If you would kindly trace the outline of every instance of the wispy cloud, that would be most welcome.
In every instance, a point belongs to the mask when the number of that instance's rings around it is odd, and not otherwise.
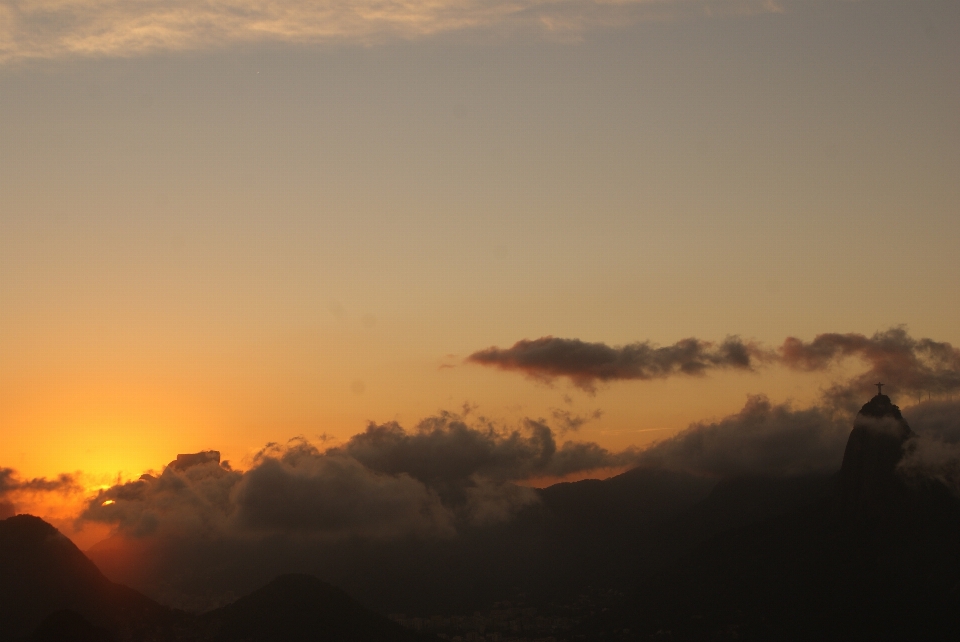
[[[10,468],[0,467],[0,520],[16,514],[18,501],[29,495],[40,495],[50,493],[68,494],[82,491],[75,474],[61,474],[54,479],[43,478],[21,479],[16,471]]]
[[[642,20],[675,18],[690,15],[778,12],[781,5],[767,0],[207,0],[4,0],[0,5],[0,61],[27,58],[50,58],[76,56],[131,56],[150,52],[201,49],[247,42],[270,41],[309,43],[331,41],[374,42],[386,38],[416,38],[440,33],[479,28],[515,29],[528,27],[546,33],[575,35],[591,28],[623,26]]]

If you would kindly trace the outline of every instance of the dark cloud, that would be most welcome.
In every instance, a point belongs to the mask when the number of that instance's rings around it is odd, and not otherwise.
[[[115,524],[121,532],[138,537],[161,533],[166,535],[183,533],[215,535],[224,531],[231,516],[235,511],[232,494],[243,473],[230,470],[212,459],[196,458],[193,463],[174,460],[158,475],[145,474],[135,481],[115,485],[98,493],[81,515],[81,520]]]
[[[910,441],[905,445],[903,457],[898,465],[898,472],[909,481],[920,479],[934,479],[940,482],[955,495],[960,497],[960,445],[953,443],[946,443],[936,439],[926,439],[921,437]]]
[[[909,479],[922,478],[932,478],[941,482],[956,495],[960,497],[960,400],[940,400],[922,403],[907,409],[904,413],[905,417],[918,436],[906,444],[904,456],[899,465],[899,472]]]
[[[786,476],[813,473],[831,472],[839,469],[845,446],[851,427],[849,421],[822,408],[793,409],[789,404],[773,404],[763,395],[750,397],[740,412],[711,423],[696,423],[677,435],[657,443],[639,454],[640,465],[721,477],[756,475]]]
[[[352,578],[381,572],[373,560],[406,569],[405,559],[435,559],[430,552],[487,540],[490,526],[501,526],[526,508],[533,508],[542,501],[538,490],[516,482],[604,467],[624,461],[625,453],[612,453],[591,442],[558,442],[551,427],[542,420],[527,420],[515,428],[503,428],[481,418],[468,422],[463,414],[443,413],[408,430],[396,423],[374,424],[342,445],[323,450],[302,439],[269,445],[255,455],[247,471],[227,470],[209,455],[180,457],[160,473],[108,488],[87,504],[80,521],[115,525],[115,536],[98,548],[98,562],[106,562],[111,573],[156,597],[185,608],[210,608],[231,598],[241,585],[246,591],[280,573],[308,568],[317,574]],[[421,570],[413,567],[393,574],[395,582]]]
[[[845,359],[858,358],[867,363],[869,369],[848,380],[834,385],[824,392],[829,405],[855,410],[860,400],[878,381],[886,384],[888,393],[914,395],[923,394],[942,395],[960,392],[960,350],[947,343],[925,338],[915,339],[901,326],[868,336],[855,333],[824,333],[808,342],[789,336],[777,350],[752,342],[744,342],[734,335],[718,345],[695,338],[684,339],[670,346],[658,347],[646,341],[620,347],[553,337],[519,341],[510,348],[493,347],[470,354],[468,361],[505,370],[516,371],[543,382],[566,376],[577,387],[593,393],[598,383],[618,380],[648,380],[680,375],[702,375],[717,369],[751,370],[760,364],[777,363],[800,371],[826,371]]]
[[[18,486],[19,482],[17,479],[17,474],[15,470],[10,468],[0,468],[0,496]]]
[[[420,534],[438,535],[454,533],[453,516],[434,491],[404,472],[390,475],[373,471],[354,458],[337,452],[323,453],[305,442],[260,456],[251,470],[244,474],[237,487],[234,497],[237,525],[245,530],[318,534],[333,537],[352,535],[380,538]]]
[[[82,519],[114,523],[124,532],[138,537],[164,531],[248,537],[280,533],[326,538],[416,536],[448,536],[467,525],[506,519],[538,498],[523,482],[601,469],[637,465],[683,471],[715,477],[750,475],[792,475],[837,470],[850,428],[851,413],[870,394],[868,384],[879,378],[901,391],[927,386],[941,392],[955,387],[960,361],[951,344],[910,337],[901,327],[873,335],[823,334],[808,343],[790,337],[777,352],[732,339],[716,347],[693,339],[663,349],[640,343],[622,348],[549,338],[518,344],[505,352],[493,348],[470,358],[545,376],[569,376],[584,387],[616,377],[646,378],[725,367],[751,368],[754,363],[776,359],[796,370],[823,371],[845,358],[863,358],[870,369],[827,390],[823,404],[804,409],[774,403],[762,396],[751,397],[741,411],[717,421],[692,424],[688,429],[647,449],[612,452],[592,442],[568,440],[558,444],[557,434],[573,430],[601,413],[583,416],[555,408],[551,421],[527,418],[518,427],[506,428],[470,414],[473,408],[465,405],[462,413],[441,413],[407,429],[397,423],[372,424],[344,444],[321,451],[301,439],[263,449],[246,472],[234,471],[202,456],[171,465],[160,474],[110,488],[89,505]],[[914,410],[913,428],[925,436],[904,468],[949,478],[953,445],[960,443],[960,425],[954,404],[930,401]],[[19,481],[6,469],[0,473],[0,488],[48,490],[69,484],[71,479]]]
[[[435,564],[434,578],[443,575],[458,551],[473,550],[471,559],[485,560],[489,545],[505,534],[524,532],[554,508],[542,493],[516,482],[616,466],[638,466],[711,478],[829,474],[839,470],[852,418],[827,405],[799,409],[755,395],[739,412],[715,421],[691,424],[685,431],[643,450],[609,451],[590,441],[559,441],[547,421],[529,419],[511,429],[462,414],[442,413],[408,429],[396,423],[373,424],[340,446],[323,450],[301,439],[265,446],[245,472],[228,470],[211,457],[183,457],[160,473],[107,489],[88,505],[83,518],[116,525],[120,535],[96,557],[123,579],[165,601],[189,608],[208,608],[236,596],[231,591],[249,590],[277,573],[306,569],[375,597],[385,568],[392,568],[392,586],[408,586],[409,578],[422,572],[421,562]],[[960,492],[960,405],[941,401],[906,410],[919,435],[900,468],[905,477],[934,477]],[[680,501],[668,493],[663,502]]]
[[[5,519],[16,514],[18,503],[23,494],[54,493],[66,494],[78,492],[81,488],[74,474],[62,474],[53,479],[48,479],[43,477],[24,480],[20,478],[16,470],[4,466],[0,471],[0,519]]]
[[[245,472],[229,470],[212,460],[185,465],[170,463],[159,476],[143,475],[139,480],[107,488],[90,502],[80,519],[114,524],[124,533],[135,538],[155,535],[212,539],[277,534],[305,534],[329,538],[352,536],[402,536],[412,532],[449,532],[452,518],[430,490],[407,475],[382,475],[370,470],[351,458],[323,453],[299,438],[284,446],[270,445],[258,454],[251,469]]]
[[[81,487],[77,480],[76,475],[68,474],[62,474],[53,479],[43,477],[30,479],[21,479],[17,471],[7,467],[0,467],[0,519],[5,519],[18,513],[18,504],[22,509],[24,500],[29,504],[31,500],[24,495],[34,495],[49,493],[69,494],[79,492]]]
[[[115,524],[122,532],[137,537],[168,533],[216,537],[248,537],[276,534],[294,534],[321,538],[433,536],[452,536],[460,525],[506,519],[522,507],[538,501],[534,490],[515,484],[531,478],[553,477],[624,464],[633,453],[612,453],[594,443],[568,441],[558,446],[552,428],[543,420],[527,420],[516,429],[503,429],[481,419],[469,425],[462,414],[444,413],[425,420],[409,431],[396,423],[373,424],[343,445],[322,451],[300,438],[283,445],[270,444],[256,455],[249,471],[231,471],[208,454],[179,457],[156,476],[144,475],[139,480],[107,488],[89,503],[80,519]]]
[[[546,494],[517,483],[532,478],[558,477],[591,469],[638,465],[711,477],[800,474],[837,471],[851,423],[818,408],[798,410],[754,396],[740,412],[716,422],[693,424],[685,431],[644,451],[611,452],[590,441],[559,441],[547,421],[530,419],[509,430],[477,417],[468,422],[462,414],[442,413],[408,429],[396,423],[372,424],[341,446],[322,450],[300,439],[263,448],[246,472],[228,470],[207,457],[181,458],[185,465],[169,466],[161,473],[107,489],[89,504],[83,518],[116,525],[120,533],[94,557],[113,575],[166,602],[186,608],[208,608],[225,602],[282,572],[309,570],[376,600],[383,582],[407,588],[415,577],[458,583],[465,576],[460,555],[485,565],[492,549],[501,545],[511,563],[502,568],[520,568],[539,543],[528,541],[514,553],[520,534],[537,531],[561,504],[544,503]],[[680,502],[679,496],[658,487],[664,503]]]
[[[852,425],[852,416],[827,403],[797,410],[789,404],[775,404],[763,395],[750,397],[741,411],[715,422],[695,423],[680,433],[639,452],[636,461],[639,466],[668,469],[721,478],[744,476],[788,476],[812,473],[830,473],[839,469]],[[960,497],[960,401],[941,400],[927,402],[907,408],[904,415],[917,436],[908,443],[899,471],[908,478],[937,478]]]
[[[602,410],[597,409],[586,415],[575,414],[567,410],[554,408],[551,413],[554,420],[558,425],[561,433],[573,431],[578,431],[582,426],[591,421],[600,419],[604,414]]]
[[[79,487],[74,474],[61,474],[54,479],[40,478],[35,478],[27,480],[21,480],[15,470],[10,468],[0,468],[0,499],[6,494],[17,491],[26,492],[57,492],[66,493],[78,491]]]
[[[905,409],[903,413],[905,418],[914,430],[922,436],[950,444],[960,444],[960,400],[949,399],[926,401]]]
[[[773,353],[752,343],[745,343],[737,337],[729,337],[721,343],[717,344],[693,338],[684,339],[670,346],[659,347],[649,342],[639,342],[614,348],[603,343],[589,343],[576,339],[548,337],[531,340],[522,340],[505,349],[493,347],[473,353],[466,360],[475,363],[523,373],[535,379],[549,381],[557,377],[568,377],[577,387],[593,392],[597,383],[618,380],[644,380],[665,378],[680,374],[698,376],[714,369],[730,368],[750,371],[758,363],[774,357]]]
[[[791,368],[808,371],[825,370],[845,358],[854,357],[860,358],[868,364],[868,369],[847,381],[833,386],[827,392],[827,397],[840,405],[854,407],[862,396],[870,392],[876,382],[886,383],[886,393],[911,395],[921,393],[948,394],[960,391],[960,350],[947,343],[926,338],[913,339],[902,326],[877,333],[870,337],[856,333],[840,334],[833,333],[821,334],[808,343],[790,336],[780,348],[781,362]]]
[[[354,436],[339,450],[361,462],[372,470],[391,474],[406,473],[433,487],[442,487],[452,484],[459,485],[476,476],[498,482],[518,481],[534,477],[575,472],[612,464],[618,457],[594,444],[589,456],[576,454],[588,452],[578,444],[569,441],[558,448],[553,431],[545,420],[525,420],[520,428],[504,430],[483,421],[468,426],[460,415],[444,413],[423,421],[412,431],[406,431],[396,423],[372,424],[362,433]]]
[[[622,465],[629,453],[612,453],[594,443],[568,441],[558,446],[553,430],[544,420],[525,420],[520,428],[505,430],[479,419],[477,424],[467,424],[461,415],[442,413],[421,422],[414,430],[408,432],[395,423],[373,424],[335,451],[356,459],[371,470],[388,474],[408,474],[437,492],[447,506],[471,516],[502,514],[503,505],[515,506],[522,497],[527,504],[537,500],[528,488],[519,492],[512,483],[538,477],[556,477],[606,467]],[[497,500],[498,509],[490,510],[477,502],[492,499],[496,488],[510,499],[506,504]]]

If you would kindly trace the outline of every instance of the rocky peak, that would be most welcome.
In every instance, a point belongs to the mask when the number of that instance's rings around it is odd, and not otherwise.
[[[219,451],[209,450],[211,451],[202,451],[198,453],[184,454],[178,454],[176,459],[168,464],[168,468],[181,471],[185,470],[194,466],[202,465],[207,463],[214,462],[219,465],[221,455]]]
[[[899,408],[887,395],[878,394],[863,406],[857,415],[845,451],[841,471],[842,504],[845,516],[856,519],[872,519],[885,513],[889,503],[902,484],[896,476],[896,468],[902,456],[904,443],[915,435],[903,417]]]
[[[900,423],[909,430],[907,425],[898,406],[893,403],[888,395],[880,394],[876,394],[870,401],[863,405],[857,416],[857,421],[872,419],[890,418]]]

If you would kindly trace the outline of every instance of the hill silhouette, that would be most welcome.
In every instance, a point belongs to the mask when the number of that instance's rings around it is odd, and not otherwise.
[[[197,617],[173,611],[107,579],[67,540],[39,519],[22,516],[0,522],[0,598],[0,616],[20,618],[17,631],[0,640],[24,636],[39,627],[72,626],[81,633],[100,628],[119,640],[145,639],[208,642],[316,639],[413,640],[415,635],[365,607],[421,615],[472,613],[497,602],[528,606],[568,605],[591,586],[619,598],[583,609],[567,639],[780,640],[949,639],[960,627],[960,501],[933,477],[904,477],[899,467],[904,454],[913,452],[916,437],[890,398],[879,394],[862,407],[850,433],[841,469],[832,475],[734,477],[720,480],[652,468],[635,469],[609,479],[560,484],[537,491],[540,499],[510,521],[466,529],[454,538],[377,542],[357,540],[331,545],[312,557],[310,549],[264,543],[262,550],[221,543],[180,551],[175,568],[197,570],[184,576],[184,586],[250,594]],[[269,568],[309,572],[284,575],[266,583]],[[52,614],[63,609],[75,610],[87,623]],[[98,548],[106,562],[114,559],[105,545]]]
[[[585,583],[606,582],[611,575],[626,576],[631,565],[655,566],[658,553],[645,544],[660,541],[663,528],[709,495],[717,481],[683,473],[652,469],[636,469],[607,480],[587,480],[536,490],[541,500],[509,521],[465,528],[455,538],[439,539],[411,538],[383,541],[356,539],[325,544],[289,542],[277,547],[274,542],[192,542],[187,546],[171,547],[166,542],[138,541],[104,541],[88,553],[111,578],[134,586],[163,602],[172,588],[204,595],[226,595],[228,600],[263,585],[279,573],[310,573],[339,587],[364,604],[382,613],[469,613],[516,592],[547,596],[575,595]],[[151,575],[164,578],[164,583],[152,583],[140,565],[129,563],[128,559],[167,560],[167,565]]]
[[[692,474],[642,467],[608,479],[562,483],[537,491],[540,500],[507,522],[464,529],[456,538],[429,540],[415,538],[381,542],[358,540],[323,545],[287,543],[280,547],[271,542],[240,547],[236,543],[202,542],[176,548],[148,541],[104,542],[88,553],[113,578],[136,587],[163,602],[171,586],[186,593],[229,596],[253,591],[279,573],[302,572],[320,577],[382,613],[470,613],[521,593],[536,601],[564,601],[577,596],[586,585],[628,590],[639,576],[648,576],[715,534],[789,511],[823,494],[831,478],[822,474],[794,478],[744,477],[720,481]],[[165,575],[165,585],[149,584],[131,559],[163,560],[178,573]]]
[[[72,542],[53,527],[39,518],[27,515],[19,515],[0,521],[0,619],[4,624],[0,629],[0,640],[14,640],[30,635],[46,618],[59,611],[70,610],[97,627],[101,627],[122,640],[135,639],[173,616],[173,612],[130,588],[109,581],[99,570]]]
[[[338,589],[308,575],[289,574],[281,576],[263,587],[229,605],[200,616],[198,627],[204,639],[213,642],[295,642],[321,639],[330,642],[397,642],[423,640],[422,636],[407,630],[385,617],[367,609]]]
[[[835,477],[827,493],[807,505],[759,522],[722,532],[662,570],[638,592],[636,613],[628,619],[636,630],[674,640],[738,639],[757,640],[848,640],[955,639],[960,619],[960,503],[938,482],[909,483],[896,474],[896,466],[913,433],[889,398],[880,394],[863,407],[851,432],[841,471]]]
[[[370,642],[403,642],[431,638],[408,631],[385,617],[365,608],[340,590],[308,575],[285,575],[229,605],[198,616],[169,609],[127,587],[109,581],[74,544],[41,518],[20,514],[0,522],[0,640],[38,642],[123,642],[127,641],[260,642],[315,640]]]

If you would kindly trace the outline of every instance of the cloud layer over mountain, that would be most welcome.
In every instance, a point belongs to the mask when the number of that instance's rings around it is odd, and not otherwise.
[[[87,502],[77,524],[102,523],[115,528],[114,549],[102,553],[123,568],[144,565],[138,582],[174,603],[184,597],[165,583],[178,573],[206,587],[193,570],[214,555],[224,574],[218,583],[224,591],[238,576],[250,581],[307,564],[332,570],[344,554],[358,564],[375,550],[395,561],[415,550],[480,541],[511,523],[524,524],[519,515],[538,516],[546,496],[524,482],[606,469],[641,467],[711,479],[829,474],[839,469],[852,423],[849,400],[861,403],[870,397],[872,380],[883,377],[894,388],[929,386],[950,392],[956,384],[957,350],[947,343],[911,338],[903,329],[894,329],[873,335],[823,334],[808,342],[790,338],[776,351],[731,339],[719,345],[693,340],[662,349],[645,343],[626,351],[598,344],[549,339],[538,346],[516,345],[506,353],[538,376],[568,376],[583,387],[618,377],[641,378],[755,367],[772,361],[797,370],[825,371],[844,358],[861,358],[868,369],[828,388],[820,403],[804,409],[760,395],[749,397],[742,410],[720,419],[694,423],[680,433],[644,448],[613,452],[594,442],[557,437],[579,427],[588,417],[557,409],[550,420],[527,418],[511,428],[469,414],[439,413],[408,429],[395,422],[371,425],[342,444],[322,449],[300,438],[262,448],[245,471],[235,470],[211,456],[182,457],[159,472],[107,488]],[[906,479],[939,480],[960,497],[960,402],[941,398],[904,409],[918,438],[909,442],[900,470]],[[22,479],[10,468],[0,469],[0,511],[13,512],[9,498],[17,493],[77,492],[76,477],[67,474],[54,479]],[[199,593],[197,605],[211,606]],[[598,421],[603,415],[597,410],[589,418]]]
[[[250,538],[293,536],[332,541],[361,536],[377,540],[413,537],[450,538],[465,528],[506,521],[523,508],[538,503],[538,494],[521,482],[600,469],[642,467],[679,471],[717,479],[742,476],[787,476],[837,471],[850,428],[850,417],[825,407],[795,409],[789,404],[775,404],[763,396],[753,396],[739,412],[714,422],[696,423],[676,435],[642,450],[631,448],[615,453],[589,441],[568,441],[558,446],[553,430],[544,421],[526,420],[521,428],[506,430],[480,420],[470,424],[462,416],[446,413],[426,419],[409,432],[397,423],[372,424],[342,445],[324,451],[298,438],[286,444],[271,444],[257,454],[249,471],[234,471],[213,461],[167,466],[161,474],[113,486],[89,502],[81,520],[112,524],[129,537]]]
[[[745,369],[772,362],[794,369],[824,371],[846,357],[862,358],[868,369],[827,389],[821,404],[799,409],[788,403],[774,403],[762,395],[750,397],[741,411],[716,421],[695,423],[676,435],[645,448],[612,452],[591,441],[561,440],[545,419],[527,419],[510,429],[484,419],[443,412],[409,430],[395,422],[372,424],[343,444],[323,450],[301,439],[269,445],[256,455],[248,471],[235,471],[212,462],[169,466],[160,474],[104,489],[85,509],[81,520],[112,524],[128,536],[142,537],[168,533],[200,537],[266,537],[280,534],[334,540],[349,538],[452,537],[464,528],[506,520],[539,500],[535,491],[523,485],[528,480],[562,477],[597,470],[639,466],[672,470],[718,478],[755,475],[780,476],[830,472],[839,468],[854,412],[870,392],[870,384],[879,377],[900,392],[926,387],[941,392],[960,388],[960,355],[949,343],[913,338],[900,327],[872,335],[824,333],[807,342],[790,337],[776,350],[731,338],[717,345],[691,338],[663,348],[645,342],[618,348],[572,340],[548,338],[520,342],[505,350],[493,348],[470,356],[471,360],[546,378],[565,376],[587,390],[602,381],[693,375],[725,368]],[[960,430],[956,404],[944,401],[913,408],[915,428],[922,436],[904,467],[915,473],[953,480]],[[18,481],[7,468],[0,472],[0,497],[10,488],[53,488],[72,483],[71,479]],[[556,410],[553,420],[562,434],[577,427],[585,418]]]
[[[254,537],[283,533],[330,539],[359,536],[377,538],[454,535],[459,526],[501,521],[538,499],[533,489],[514,484],[534,477],[555,476],[633,463],[635,452],[612,453],[592,442],[568,441],[558,446],[551,428],[542,421],[526,420],[521,428],[506,431],[482,420],[469,425],[462,416],[447,413],[426,419],[410,432],[397,423],[373,424],[341,446],[323,451],[298,438],[286,444],[270,444],[256,455],[252,467],[245,472],[233,471],[213,461],[167,466],[159,476],[149,475],[105,490],[89,503],[81,519],[115,525],[133,538],[165,533],[215,537],[230,536]]]
[[[638,464],[720,477],[733,477],[753,475],[786,476],[814,473],[827,473],[839,469],[850,428],[849,421],[818,407],[797,410],[786,404],[773,404],[763,395],[751,397],[741,411],[715,422],[693,424],[688,429],[641,452]]]
[[[904,414],[913,429],[921,434],[918,438],[907,444],[905,454],[899,465],[900,472],[908,478],[933,478],[947,486],[956,496],[960,497],[960,400],[940,400],[925,402],[908,409]]]

